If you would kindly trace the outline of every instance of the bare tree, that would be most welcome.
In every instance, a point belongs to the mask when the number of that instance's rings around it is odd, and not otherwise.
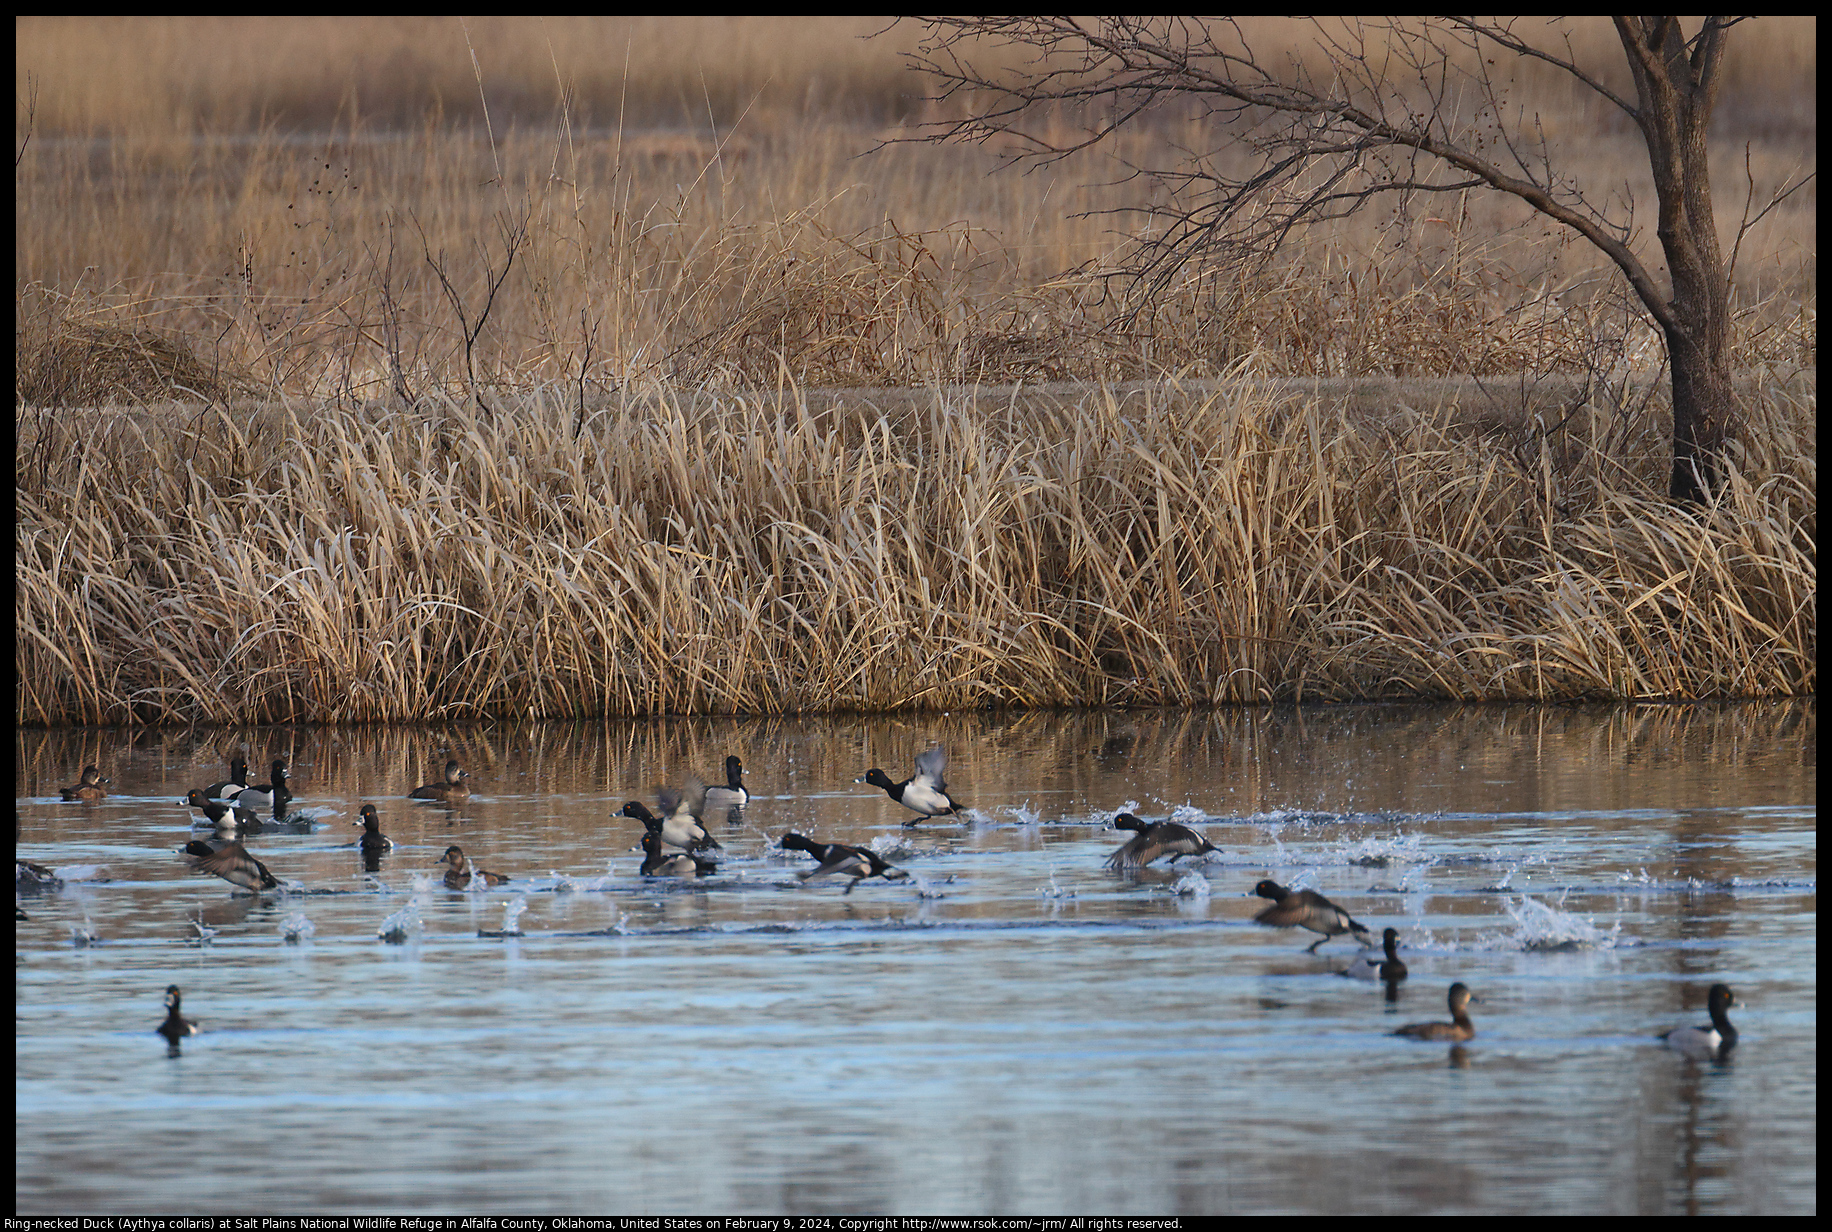
[[[1706,161],[1706,132],[1719,91],[1726,39],[1737,18],[1710,17],[1688,38],[1676,16],[1616,17],[1614,23],[1634,82],[1635,98],[1627,98],[1581,64],[1570,39],[1515,19],[1452,18],[1371,24],[1351,20],[1313,25],[1317,55],[1279,63],[1256,53],[1233,21],[1046,17],[934,18],[912,61],[942,82],[941,98],[966,104],[967,115],[932,125],[930,139],[1017,138],[1025,157],[1046,162],[1098,144],[1156,111],[1176,107],[1215,122],[1249,157],[1228,159],[1194,149],[1174,166],[1133,168],[1173,187],[1170,204],[1148,207],[1159,221],[1129,269],[1146,295],[1174,281],[1191,261],[1269,252],[1301,224],[1342,216],[1377,198],[1488,189],[1510,194],[1583,237],[1613,261],[1665,336],[1672,381],[1674,444],[1670,496],[1679,501],[1703,501],[1717,483],[1723,452],[1738,426],[1729,355],[1730,281],[1717,231]],[[1556,166],[1546,137],[1530,114],[1509,110],[1502,61],[1549,64],[1631,119],[1645,138],[1659,207],[1657,230],[1668,274],[1665,288],[1638,252],[1632,200],[1600,206]],[[1762,214],[1806,182],[1778,191]]]

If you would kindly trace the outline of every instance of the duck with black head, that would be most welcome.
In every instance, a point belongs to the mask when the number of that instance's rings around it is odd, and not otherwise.
[[[155,1030],[167,1039],[170,1054],[178,1054],[181,1039],[198,1033],[198,1024],[184,1017],[181,1012],[181,994],[178,985],[169,985],[166,991],[164,1001],[167,1011],[166,1019]]]
[[[1218,850],[1202,836],[1185,825],[1167,820],[1149,824],[1129,812],[1120,812],[1112,823],[1115,828],[1134,832],[1134,837],[1111,854],[1107,861],[1107,867],[1116,871],[1145,867],[1158,858],[1168,856],[1172,863],[1185,856],[1203,856]]]
[[[231,800],[248,787],[249,781],[246,761],[239,755],[232,759],[230,767],[230,778],[208,786],[203,791],[206,798],[216,800]]]
[[[717,863],[686,851],[672,851],[667,848],[659,831],[646,831],[640,843],[646,856],[640,871],[644,877],[697,877],[717,873]]]
[[[1384,958],[1376,957],[1372,951],[1362,951],[1341,974],[1348,977],[1368,981],[1382,981],[1393,983],[1406,979],[1408,974],[1407,967],[1397,956],[1398,932],[1395,928],[1386,928],[1383,933]]]
[[[275,759],[271,764],[269,782],[247,787],[233,797],[234,802],[238,808],[250,810],[277,809],[294,798],[288,786],[286,762],[282,759]]]
[[[691,779],[681,788],[663,787],[658,789],[659,817],[639,801],[627,802],[620,814],[641,821],[647,832],[657,834],[666,846],[690,852],[722,849],[721,844],[706,831],[701,821],[707,789],[696,779]]]
[[[709,784],[705,789],[706,805],[736,810],[750,801],[750,795],[742,780],[743,768],[741,759],[734,754],[725,759],[725,784]]]
[[[1707,1025],[1676,1028],[1659,1036],[1667,1046],[1694,1059],[1722,1061],[1727,1058],[1738,1042],[1738,1032],[1729,1019],[1727,1010],[1740,1005],[1730,987],[1719,982],[1711,986],[1708,993],[1707,1004],[1710,1021]]]
[[[381,832],[378,813],[372,804],[364,804],[359,811],[359,818],[354,824],[363,827],[364,831],[357,844],[366,861],[373,861],[392,849],[394,845],[390,839]],[[367,871],[377,871],[372,867]]]
[[[964,814],[965,808],[950,797],[944,777],[947,755],[943,748],[935,746],[916,756],[914,774],[901,782],[893,782],[881,768],[873,767],[855,782],[864,782],[884,790],[891,799],[919,815],[903,823],[907,828],[937,816]]]
[[[259,814],[227,801],[207,799],[202,789],[192,789],[181,803],[201,815],[193,820],[194,828],[213,828],[221,835],[231,835],[237,832],[259,833],[263,825]]]
[[[832,874],[849,875],[852,879],[843,894],[848,896],[863,879],[879,877],[889,881],[909,878],[908,871],[891,864],[869,848],[837,843],[821,843],[811,840],[794,830],[784,834],[778,843],[783,849],[802,851],[813,856],[819,863],[818,867],[798,873],[798,877],[804,881]]]

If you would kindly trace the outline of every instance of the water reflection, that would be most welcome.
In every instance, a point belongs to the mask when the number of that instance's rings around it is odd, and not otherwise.
[[[391,729],[18,733],[20,854],[50,872],[19,925],[16,1200],[22,1211],[183,1209],[868,1213],[1334,1211],[1808,1211],[1815,1205],[1815,729],[1812,703],[1579,709],[1353,707],[1255,712],[1085,712]],[[192,836],[179,800],[238,756],[257,766],[284,757],[309,829],[243,838],[292,890],[255,896],[186,870],[175,850]],[[693,880],[641,877],[640,826],[621,807],[740,758],[749,801],[702,818],[721,847],[718,874]],[[1398,986],[1343,979],[1354,941],[1255,926],[1263,879],[1326,896],[1374,933],[1394,927],[1410,977]],[[853,781],[873,765],[906,766],[935,742],[948,749],[947,785],[972,813],[904,828],[910,810]],[[1660,1047],[1659,1031],[1699,1020],[1706,987],[1723,979],[1750,1002],[1734,1064],[1696,1063]],[[254,1115],[263,1139],[222,1199],[191,1187],[190,1130]],[[1190,827],[1216,850],[1139,870],[1109,871],[1119,811]],[[814,858],[778,846],[789,831],[872,850],[909,879],[803,878]],[[1449,1045],[1390,1038],[1400,1024],[1442,1016],[1453,981],[1481,990],[1476,1039]],[[169,1063],[146,1006],[171,983],[207,1026]],[[469,797],[428,803],[405,798],[449,759],[468,771]],[[504,887],[445,886],[448,847],[511,879]],[[64,804],[57,790],[89,763],[113,781],[105,800]],[[361,805],[373,803],[395,850],[378,858],[359,847]],[[1324,1109],[1345,1134],[1320,1143],[1314,1116],[1286,1111]]]

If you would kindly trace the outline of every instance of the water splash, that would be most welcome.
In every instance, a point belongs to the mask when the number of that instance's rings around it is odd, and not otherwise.
[[[917,852],[917,846],[911,837],[903,833],[892,833],[876,835],[868,845],[869,849],[882,858],[887,859],[908,856]]]
[[[571,877],[553,870],[548,870],[554,881],[552,889],[554,894],[566,894],[576,892],[579,888],[577,884]]]
[[[192,940],[201,945],[208,945],[216,935],[218,930],[207,926],[199,918],[193,917],[190,920],[197,934]]]
[[[410,898],[406,905],[383,920],[378,932],[378,938],[389,944],[402,945],[424,932],[424,925],[420,917],[417,898]]]
[[[92,924],[86,913],[81,925],[71,925],[71,938],[74,948],[85,948],[99,943],[101,939]]]
[[[1432,857],[1425,851],[1425,840],[1421,834],[1398,834],[1390,837],[1373,837],[1361,839],[1344,845],[1342,850],[1351,865],[1383,868],[1398,864],[1413,865],[1428,863]]]
[[[1047,887],[1039,887],[1038,896],[1044,899],[1073,899],[1077,896],[1075,890],[1062,888],[1056,880],[1052,866],[1049,871],[1049,883]]]
[[[1202,901],[1209,899],[1213,890],[1207,876],[1192,871],[1183,873],[1170,887],[1171,893],[1181,898]]]
[[[1621,924],[1619,919],[1608,933],[1602,932],[1586,918],[1524,896],[1503,904],[1516,926],[1510,939],[1523,950],[1545,952],[1616,948],[1620,942]]]
[[[527,909],[526,896],[518,895],[504,903],[504,914],[501,931],[504,935],[517,936],[522,935],[519,925],[519,918]]]
[[[281,920],[277,930],[285,943],[296,944],[309,939],[315,934],[315,925],[302,913],[294,913]]]

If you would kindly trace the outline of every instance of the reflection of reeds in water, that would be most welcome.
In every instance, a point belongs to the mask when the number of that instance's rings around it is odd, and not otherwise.
[[[975,399],[963,392],[812,404],[792,389],[693,399],[664,387],[594,410],[582,426],[557,390],[485,409],[438,398],[434,414],[322,407],[204,414],[98,412],[25,415],[20,421],[17,567],[21,722],[415,720],[437,717],[859,710],[1358,697],[1523,698],[1742,696],[1811,691],[1815,658],[1811,393],[1764,385],[1751,407],[1764,447],[1707,517],[1668,506],[1660,441],[1611,435],[1617,420],[1587,411],[1554,437],[1519,428],[1464,431],[1453,412],[1352,415],[1333,402],[1234,383],[1187,390],[1164,384]]]

